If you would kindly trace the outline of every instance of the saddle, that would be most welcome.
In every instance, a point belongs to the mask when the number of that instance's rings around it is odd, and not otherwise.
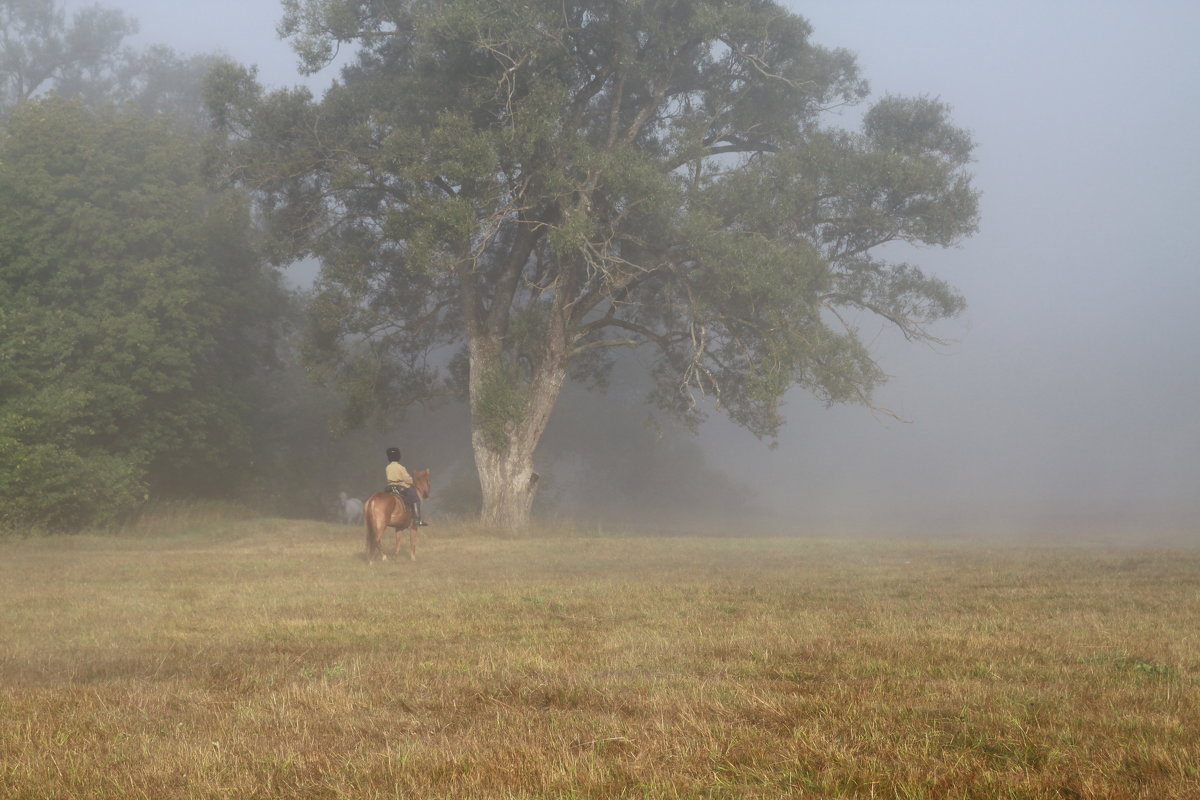
[[[402,499],[408,512],[417,526],[423,527],[429,524],[423,520],[419,514],[417,509],[418,497],[415,488],[407,488],[394,485],[388,485],[387,491]]]
[[[415,512],[415,504],[413,500],[409,495],[405,488],[397,485],[388,485],[387,491],[395,495],[404,501],[410,512]]]

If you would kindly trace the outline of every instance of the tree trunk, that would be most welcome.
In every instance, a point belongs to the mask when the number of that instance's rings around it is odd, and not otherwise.
[[[468,381],[471,410],[472,444],[482,492],[482,518],[485,523],[506,528],[519,528],[528,524],[539,478],[533,467],[533,456],[566,379],[570,355],[569,334],[574,293],[579,279],[571,270],[559,277],[536,361],[527,376],[505,373],[504,350],[514,293],[538,236],[534,228],[525,227],[512,248],[505,273],[493,288],[486,306],[474,270],[462,270],[462,302],[467,325]],[[497,387],[504,402],[496,403]]]
[[[481,417],[478,401],[481,387],[488,374],[499,368],[498,349],[489,342],[482,340],[470,344],[471,365],[470,370],[472,444],[482,492],[482,520],[486,524],[513,529],[528,525],[539,478],[533,467],[533,455],[566,379],[566,358],[545,358],[530,380],[520,415],[504,426],[504,441],[499,443],[493,429],[491,436],[485,430],[489,422]]]
[[[510,451],[506,453],[498,453],[476,446],[475,453],[483,500],[482,521],[487,525],[509,529],[521,528],[528,524],[539,478],[532,468],[532,454]]]

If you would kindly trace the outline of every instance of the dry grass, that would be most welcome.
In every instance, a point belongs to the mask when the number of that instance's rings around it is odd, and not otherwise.
[[[359,530],[315,523],[224,519],[146,521],[133,535],[0,540],[0,796],[7,798],[1194,798],[1199,796],[1200,549],[1007,546],[943,542],[746,538],[574,536],[519,539],[465,536],[446,526],[423,538],[419,561],[365,566]]]

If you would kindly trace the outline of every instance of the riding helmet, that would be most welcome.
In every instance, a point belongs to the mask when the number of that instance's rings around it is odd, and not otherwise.
[[[397,447],[391,447],[386,450],[386,455],[389,461],[394,461],[399,462],[401,459],[401,450]]]

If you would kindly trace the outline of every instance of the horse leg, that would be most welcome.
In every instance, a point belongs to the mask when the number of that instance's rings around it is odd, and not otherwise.
[[[414,524],[409,527],[409,555],[410,561],[416,561],[416,548],[417,526]]]
[[[368,565],[372,564],[375,559],[376,555],[382,555],[379,540],[379,536],[370,518],[366,519],[366,553]]]
[[[373,533],[371,520],[369,515],[364,514],[365,539],[367,564],[370,565],[372,561],[372,545]]]

